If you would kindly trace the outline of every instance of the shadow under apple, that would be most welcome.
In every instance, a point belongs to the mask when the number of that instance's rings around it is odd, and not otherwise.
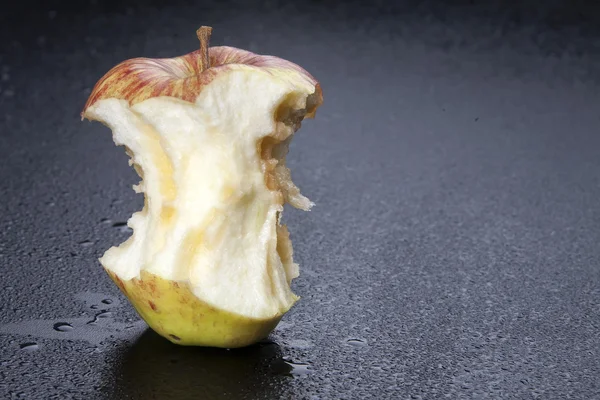
[[[228,350],[224,349],[176,346],[148,328],[131,347],[122,350],[115,372],[114,392],[110,394],[110,398],[121,399],[168,399],[172,400],[195,399],[279,398],[285,396],[287,382],[291,367],[283,361],[281,351],[277,344],[268,340],[246,348]]]

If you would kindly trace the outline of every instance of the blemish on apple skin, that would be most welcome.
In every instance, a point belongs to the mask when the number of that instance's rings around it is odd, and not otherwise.
[[[117,284],[121,289],[125,294],[127,292],[125,286],[123,282],[118,276],[114,275]]]
[[[179,341],[182,339],[177,336],[173,334],[169,334],[169,338],[170,337],[175,340],[178,341]]]
[[[157,307],[154,302],[150,301],[148,301],[149,306],[150,306],[153,311],[157,312]]]

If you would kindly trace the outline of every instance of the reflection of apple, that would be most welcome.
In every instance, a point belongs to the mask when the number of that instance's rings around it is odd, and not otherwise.
[[[211,348],[188,348],[174,345],[164,340],[151,330],[147,330],[129,349],[119,349],[117,360],[118,365],[115,371],[115,380],[109,383],[116,388],[110,398],[123,399],[167,399],[171,400],[190,399],[236,399],[240,398],[257,399],[267,399],[286,398],[285,383],[288,379],[283,376],[287,372],[279,369],[280,364],[284,364],[279,346],[274,343],[261,343],[241,349],[228,350]]]
[[[298,65],[272,56],[262,56],[230,47],[207,47],[211,28],[202,27],[197,31],[201,50],[173,59],[132,59],[117,65],[96,84],[82,113],[83,117],[101,122],[110,127],[116,144],[125,146],[135,169],[143,180],[133,189],[146,195],[144,208],[128,220],[134,234],[125,242],[108,250],[99,261],[146,321],[156,332],[177,344],[228,347],[246,346],[267,336],[297,299],[290,289],[290,281],[298,275],[298,268],[292,258],[292,248],[287,228],[279,223],[284,202],[308,211],[312,204],[293,183],[285,163],[289,142],[305,117],[312,117],[323,99],[319,83]]]

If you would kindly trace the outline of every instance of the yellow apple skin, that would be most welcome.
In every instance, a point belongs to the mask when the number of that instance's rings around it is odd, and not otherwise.
[[[215,308],[197,298],[185,284],[163,279],[156,275],[142,271],[139,279],[124,281],[111,271],[105,270],[108,274],[126,296],[139,314],[153,330],[173,343],[178,345],[229,348],[236,348],[248,346],[266,338],[279,322],[286,310],[268,319],[254,319]]]

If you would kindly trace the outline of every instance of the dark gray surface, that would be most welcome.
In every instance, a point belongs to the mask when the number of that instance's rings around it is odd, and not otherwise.
[[[491,398],[600,399],[600,201],[600,84],[597,15],[582,3],[548,1],[542,10],[529,0],[517,9],[503,10],[496,1],[485,7],[443,7],[432,2],[377,7],[377,3],[305,3],[300,10],[265,1],[260,8],[222,3],[217,7],[173,0],[168,6],[142,8],[133,3],[86,3],[73,10],[21,3],[18,10],[4,12],[0,26],[0,268],[0,399],[186,399],[203,398],[294,399]],[[108,128],[79,120],[79,113],[95,81],[114,64],[134,56],[162,57],[180,55],[196,48],[195,30],[201,23],[214,26],[213,41],[288,58],[304,66],[322,82],[326,100],[315,121],[306,122],[294,142],[290,158],[295,181],[317,205],[311,213],[286,212],[302,274],[293,287],[302,298],[272,335],[273,343],[238,351],[176,348],[149,333],[95,259],[128,234],[112,224],[126,220],[143,202],[129,187],[137,181],[122,150],[113,146]],[[69,322],[74,329],[62,332],[52,329],[57,322]],[[109,313],[89,324],[104,309]]]

